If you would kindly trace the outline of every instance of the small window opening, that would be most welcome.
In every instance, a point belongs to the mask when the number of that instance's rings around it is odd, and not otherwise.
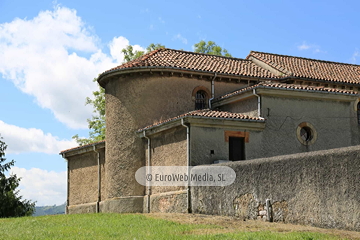
[[[301,144],[308,146],[314,143],[317,139],[317,133],[313,125],[307,122],[303,122],[298,125],[296,132],[297,138]]]
[[[300,131],[300,136],[303,141],[308,142],[312,140],[312,131],[309,127],[305,126],[306,127],[302,127]]]
[[[207,105],[207,95],[205,91],[201,90],[200,90],[196,92],[195,101],[195,108],[196,110],[205,109]]]

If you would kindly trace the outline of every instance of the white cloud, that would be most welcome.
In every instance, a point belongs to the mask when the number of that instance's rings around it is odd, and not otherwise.
[[[0,56],[7,61],[0,61],[0,73],[3,77],[12,81],[22,92],[34,96],[37,104],[43,108],[51,110],[57,120],[72,128],[87,128],[86,119],[91,116],[92,110],[90,106],[84,106],[86,96],[92,96],[92,92],[98,87],[92,80],[100,73],[121,63],[121,48],[130,42],[124,37],[114,38],[109,44],[111,56],[104,54],[100,48],[100,41],[96,35],[91,32],[91,27],[85,25],[81,18],[77,16],[76,11],[65,7],[55,6],[53,11],[42,11],[34,19],[16,19],[9,23],[0,24]]]
[[[35,152],[51,154],[57,154],[63,150],[78,146],[74,140],[61,140],[54,136],[49,133],[44,133],[41,129],[30,128],[28,129],[4,123],[4,122],[0,120],[0,131],[1,135],[5,140],[8,146],[7,151],[8,154],[13,153],[17,154],[22,153],[31,152]]]
[[[297,47],[299,51],[308,50],[312,50],[313,53],[326,53],[326,51],[322,51],[318,45],[314,44],[309,44],[304,41],[302,44],[297,46]]]
[[[303,44],[298,46],[298,50],[306,50],[310,48],[309,44],[308,46],[304,41]]]
[[[173,39],[174,40],[180,40],[183,44],[187,44],[188,40],[187,42],[187,39],[180,34],[178,34],[174,36]]]
[[[116,59],[117,63],[120,64],[123,62],[124,55],[121,51],[121,50],[129,45],[130,45],[129,40],[124,37],[120,36],[121,37],[114,37],[112,41],[109,43],[110,53],[113,59]],[[147,50],[139,45],[133,45],[133,50],[136,51],[144,51]]]
[[[12,167],[9,171],[14,174],[21,178],[19,188],[20,192],[19,193],[23,198],[28,200],[37,201],[36,206],[61,205],[66,201],[66,191],[67,193],[66,184],[67,174],[65,171],[61,172],[49,171],[36,168],[32,168],[28,170],[24,168]]]
[[[357,57],[360,57],[360,52],[357,48],[353,54],[351,59],[353,64],[356,64]]]

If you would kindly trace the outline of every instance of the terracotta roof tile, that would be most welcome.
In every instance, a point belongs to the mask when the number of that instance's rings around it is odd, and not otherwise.
[[[357,95],[358,93],[357,91],[341,89],[327,88],[329,87],[319,86],[295,85],[296,84],[275,83],[260,83],[255,85],[243,88],[227,94],[221,96],[214,100],[215,101],[231,97],[231,96],[238,95],[256,88],[266,88],[281,89],[286,90],[305,91],[313,91],[327,93],[333,93],[349,95]]]
[[[140,129],[137,131],[140,132],[146,130],[153,127],[161,125],[168,122],[187,117],[199,118],[218,119],[227,119],[240,120],[260,122],[264,122],[265,120],[266,119],[255,117],[253,117],[245,115],[238,113],[234,113],[223,111],[219,111],[207,109],[202,109],[204,110],[196,110],[171,118],[158,122]]]
[[[80,146],[79,146],[72,148],[61,151],[60,154],[71,151],[83,148],[90,146],[97,145],[106,141],[104,140],[101,141],[92,143]]]
[[[174,68],[184,70],[190,70],[206,72],[244,76],[249,76],[263,78],[277,78],[277,76],[269,71],[256,65],[252,61],[244,59],[234,58],[198,53],[169,49],[165,48],[161,48],[144,55],[139,58],[116,67],[104,72],[100,76],[116,70],[147,67],[162,68]]]
[[[269,65],[284,74],[283,78],[284,77],[289,76],[295,77],[312,79],[319,80],[323,80],[335,82],[346,83],[360,83],[360,65],[342,63],[318,60],[298,57],[266,53],[261,52],[251,51],[246,59],[250,59],[253,57]]]

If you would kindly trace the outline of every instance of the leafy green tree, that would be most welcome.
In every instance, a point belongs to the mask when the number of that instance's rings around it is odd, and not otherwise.
[[[134,52],[133,46],[129,45],[126,48],[122,49],[122,53],[124,54],[124,62],[128,62],[138,58],[145,54],[157,49],[161,48],[165,48],[165,46],[164,45],[151,43],[146,49],[146,53],[145,51],[141,51],[135,50]]]
[[[90,128],[89,138],[80,138],[77,134],[72,137],[81,146],[104,140],[105,138],[105,89],[98,85],[99,89],[93,92],[93,98],[86,97],[86,105],[92,105],[94,114],[91,119],[87,119],[89,130]],[[124,61],[128,62],[144,55],[146,53],[143,51],[134,51],[133,47],[130,45],[125,48],[121,50],[124,54]],[[160,48],[165,48],[165,46],[158,44],[151,43],[147,48],[146,54],[147,53]],[[97,77],[92,81],[97,82]]]
[[[222,48],[215,43],[216,42],[210,41],[206,42],[202,40],[198,43],[194,44],[195,50],[195,52],[199,53],[203,53],[213,55],[221,56],[232,57],[232,56],[227,50]]]
[[[12,217],[31,216],[35,209],[35,202],[31,202],[30,200],[22,200],[22,196],[19,196],[19,192],[17,189],[19,185],[20,179],[14,174],[12,174],[8,177],[6,177],[5,172],[9,170],[14,165],[15,161],[13,160],[9,162],[5,163],[6,159],[5,156],[5,152],[7,145],[2,141],[3,137],[0,137],[0,218]]]
[[[134,52],[133,46],[129,45],[126,48],[122,49],[122,53],[124,54],[124,61],[127,62],[128,62],[137,58],[142,57],[140,56],[144,55],[144,51],[140,51],[136,50]]]
[[[158,43],[157,44],[151,43],[147,48],[147,53],[148,53],[155,50],[162,48],[165,48],[165,46]]]
[[[106,130],[105,123],[105,90],[97,82],[97,77],[92,80],[98,84],[98,90],[93,92],[93,99],[87,97],[85,104],[93,106],[93,114],[91,119],[87,119],[89,130],[90,128],[89,138],[80,138],[77,134],[72,137],[80,146],[104,140],[105,138],[105,128]]]

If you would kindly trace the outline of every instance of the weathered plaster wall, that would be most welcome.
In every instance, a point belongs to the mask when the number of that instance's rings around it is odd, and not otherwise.
[[[69,178],[69,206],[83,204],[93,203],[97,201],[98,195],[98,169],[97,154],[94,152],[90,152],[79,155],[73,156],[68,158]],[[99,149],[100,155],[101,182],[101,185],[104,185],[105,173],[104,165],[105,161],[105,149]],[[101,192],[102,199],[104,197],[103,192]]]
[[[106,121],[106,163],[105,167],[106,171],[106,198],[111,198],[125,196],[144,195],[145,189],[129,176],[133,176],[136,170],[145,164],[145,152],[143,142],[135,133],[137,129],[180,114],[194,110],[195,104],[192,95],[193,89],[198,86],[204,86],[211,90],[211,81],[177,76],[171,76],[167,73],[162,76],[156,73],[152,75],[140,75],[112,80],[107,83],[105,87],[106,101],[106,110],[107,114]],[[219,89],[230,90],[224,86],[224,82]]]
[[[198,213],[237,216],[243,219],[259,219],[263,213],[266,198],[271,200],[273,210],[272,215],[274,221],[289,223],[307,224],[320,227],[339,228],[360,231],[360,146],[351,147],[297,154],[280,156],[264,159],[258,159],[220,164],[233,168],[237,175],[235,182],[231,186],[221,187],[191,187],[191,200],[193,212]]]
[[[359,144],[359,134],[360,130],[357,121],[356,112],[354,111],[353,102],[305,99],[265,96],[261,96],[261,103],[262,115],[266,120],[266,127],[262,134],[261,138],[258,144],[259,147],[257,153],[254,157],[265,157],[304,152],[344,147]],[[299,142],[296,135],[296,129],[301,122],[307,122],[313,125],[317,133],[317,139],[313,144],[306,146]]]
[[[221,110],[223,111],[227,111],[236,113],[240,113],[246,115],[254,117],[258,117],[258,108],[257,97],[252,97],[241,101],[235,102],[222,106],[221,105]]]
[[[261,139],[261,131],[250,130],[239,128],[222,128],[195,126],[191,126],[191,138],[190,142],[191,146],[191,165],[193,166],[205,164],[212,164],[216,160],[229,160],[229,143],[225,141],[225,131],[244,131],[249,132],[249,142],[245,144],[245,155],[246,159],[250,159],[255,158],[258,147],[258,143]],[[213,150],[215,154],[211,154],[211,150]]]
[[[188,212],[187,205],[187,191],[185,190],[176,191],[163,193],[162,193],[151,195],[150,200],[150,211],[153,212],[167,212],[186,213]],[[146,198],[144,198],[144,202],[146,206],[145,200],[146,202]]]
[[[223,81],[216,81],[214,82],[215,94],[215,98],[219,97],[225,94],[233,92],[237,90],[245,87],[248,86],[247,84],[239,83],[232,81],[233,82]],[[211,91],[211,88],[210,89]]]
[[[168,130],[154,136],[150,136],[151,140],[151,166],[187,166],[187,143],[186,128],[182,126],[176,128]],[[152,186],[151,189],[151,193],[154,194],[166,192],[183,190],[186,188],[179,186]]]

